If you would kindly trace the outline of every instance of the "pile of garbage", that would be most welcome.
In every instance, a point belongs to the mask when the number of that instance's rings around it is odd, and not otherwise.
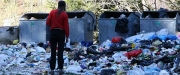
[[[172,34],[168,34],[168,33],[166,29],[162,29],[161,31],[148,33],[142,32],[141,34],[130,37],[126,39],[124,39],[119,36],[118,36],[106,41],[100,45],[93,44],[89,42],[85,42],[85,41],[78,43],[67,43],[65,48],[64,55],[64,67],[65,73],[69,74],[90,75],[97,75],[95,74],[102,75],[169,75],[171,74],[178,75],[180,71],[179,67],[180,59],[180,40],[178,36]],[[36,43],[30,42],[32,43],[21,43],[10,45],[8,45],[0,44],[0,74],[17,74],[26,75],[43,74],[47,74],[50,70],[49,66],[50,54],[51,56],[50,50],[49,43]]]

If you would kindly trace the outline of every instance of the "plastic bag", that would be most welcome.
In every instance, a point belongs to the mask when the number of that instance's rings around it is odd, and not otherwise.
[[[159,36],[164,35],[168,35],[168,30],[166,29],[161,29],[160,31],[156,32],[156,35]]]
[[[66,70],[67,72],[76,73],[77,73],[83,69],[78,65],[69,65],[67,69]]]
[[[159,15],[159,18],[169,18],[169,15],[167,13],[168,9],[162,8],[161,7],[158,11]]]
[[[167,38],[170,40],[176,40],[177,38],[177,36],[172,34],[168,34],[170,35],[167,35]]]
[[[89,47],[88,47],[86,52],[88,53],[86,54],[97,54],[101,53],[97,51],[98,46],[94,45],[93,45]]]
[[[38,46],[35,48],[37,52],[41,53],[41,52],[45,53],[46,52],[44,48]]]
[[[157,46],[161,44],[162,44],[162,42],[158,40],[157,40],[153,42],[152,45]]]
[[[100,47],[102,47],[108,49],[110,48],[111,44],[112,44],[110,40],[106,40],[106,41],[102,43]]]
[[[132,42],[136,40],[136,39],[143,40],[148,40],[150,36],[156,35],[155,34],[155,32],[152,32],[148,33],[140,34],[129,37],[125,39],[127,42]]]
[[[125,56],[129,57],[127,58],[130,59],[133,57],[136,57],[142,53],[142,52],[141,48],[140,50],[135,50],[125,53]]]
[[[132,42],[136,40],[136,39],[140,39],[141,41],[142,37],[141,39],[142,35],[135,35],[130,37],[129,37],[125,39],[127,42]]]
[[[151,36],[147,39],[150,40],[157,39],[158,38],[157,35],[156,36],[155,34]]]
[[[86,47],[88,47],[94,44],[93,43],[93,42],[82,41],[81,44],[82,45]]]
[[[68,42],[66,44],[66,48],[71,48],[70,43],[70,38],[68,38]]]
[[[167,35],[161,35],[157,36],[157,37],[162,40],[166,40],[167,39]]]
[[[13,52],[8,50],[4,52],[6,53],[6,54],[10,56],[13,56]]]
[[[127,57],[126,58],[123,54],[125,53],[122,52],[120,53],[116,53],[111,57],[113,57],[115,62],[127,61],[128,60]]]
[[[121,41],[122,37],[118,36],[117,37],[113,37],[111,41],[113,43],[119,43]]]
[[[161,70],[159,74],[160,75],[171,75],[165,70]]]
[[[150,36],[151,36],[155,35],[155,32],[151,32],[147,33],[143,33],[143,35],[141,39],[142,40],[148,40]]]
[[[129,70],[127,73],[127,75],[145,75],[145,73],[141,68],[133,67],[133,70]]]
[[[138,13],[133,13],[129,15],[128,20],[128,25],[127,23],[128,29],[128,36],[132,36],[137,34],[136,33],[140,32],[140,14]]]
[[[7,60],[9,56],[4,54],[0,54],[0,66],[5,65],[9,64],[8,63]]]

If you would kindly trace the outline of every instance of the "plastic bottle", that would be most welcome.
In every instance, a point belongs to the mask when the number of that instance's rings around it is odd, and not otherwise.
[[[132,42],[131,46],[134,50],[135,47],[135,44],[133,43]]]

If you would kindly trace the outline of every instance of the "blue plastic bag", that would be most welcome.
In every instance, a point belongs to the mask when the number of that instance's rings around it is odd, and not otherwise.
[[[177,36],[172,34],[168,34],[170,35],[167,35],[167,38],[170,40],[176,40],[177,38]]]
[[[82,41],[81,44],[86,47],[90,47],[89,46],[93,45],[93,42],[90,42]]]
[[[157,36],[157,35],[153,35],[149,37],[148,40],[151,40],[159,38]]]
[[[157,37],[162,40],[166,40],[167,38],[167,36],[165,35],[161,35],[157,36]]]

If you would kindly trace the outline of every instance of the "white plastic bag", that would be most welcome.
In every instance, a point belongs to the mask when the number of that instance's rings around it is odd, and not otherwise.
[[[44,48],[38,46],[35,48],[37,52],[42,53],[40,52],[45,53],[46,52]]]
[[[162,69],[158,68],[157,64],[154,63],[148,66],[143,67],[145,74],[146,75],[159,75],[159,71]]]
[[[166,29],[161,29],[160,31],[156,32],[157,37],[158,36],[163,35],[168,35],[168,30]]]
[[[117,52],[119,53],[115,53],[112,57],[114,58],[115,62],[127,61],[129,59],[127,57],[123,55],[125,52]]]
[[[80,66],[78,65],[69,65],[67,69],[66,70],[67,72],[76,73],[76,74],[80,71],[82,70]]]
[[[137,39],[142,40],[148,40],[149,37],[155,34],[155,32],[152,32],[148,33],[140,34],[129,37],[125,39],[127,42],[133,42]]]
[[[145,72],[140,68],[134,66],[133,69],[134,70],[129,70],[127,73],[127,75],[145,75]]]
[[[68,42],[66,44],[66,48],[71,48],[70,43],[70,38],[68,38]]]
[[[9,64],[8,63],[7,60],[9,56],[4,54],[0,54],[0,66],[5,65]]]
[[[111,44],[112,44],[110,40],[107,40],[101,44],[101,47],[108,49],[109,49]]]
[[[13,55],[12,51],[11,51],[8,50],[4,52],[9,56],[13,56]]]
[[[161,70],[159,74],[160,75],[171,75],[165,70]]]

